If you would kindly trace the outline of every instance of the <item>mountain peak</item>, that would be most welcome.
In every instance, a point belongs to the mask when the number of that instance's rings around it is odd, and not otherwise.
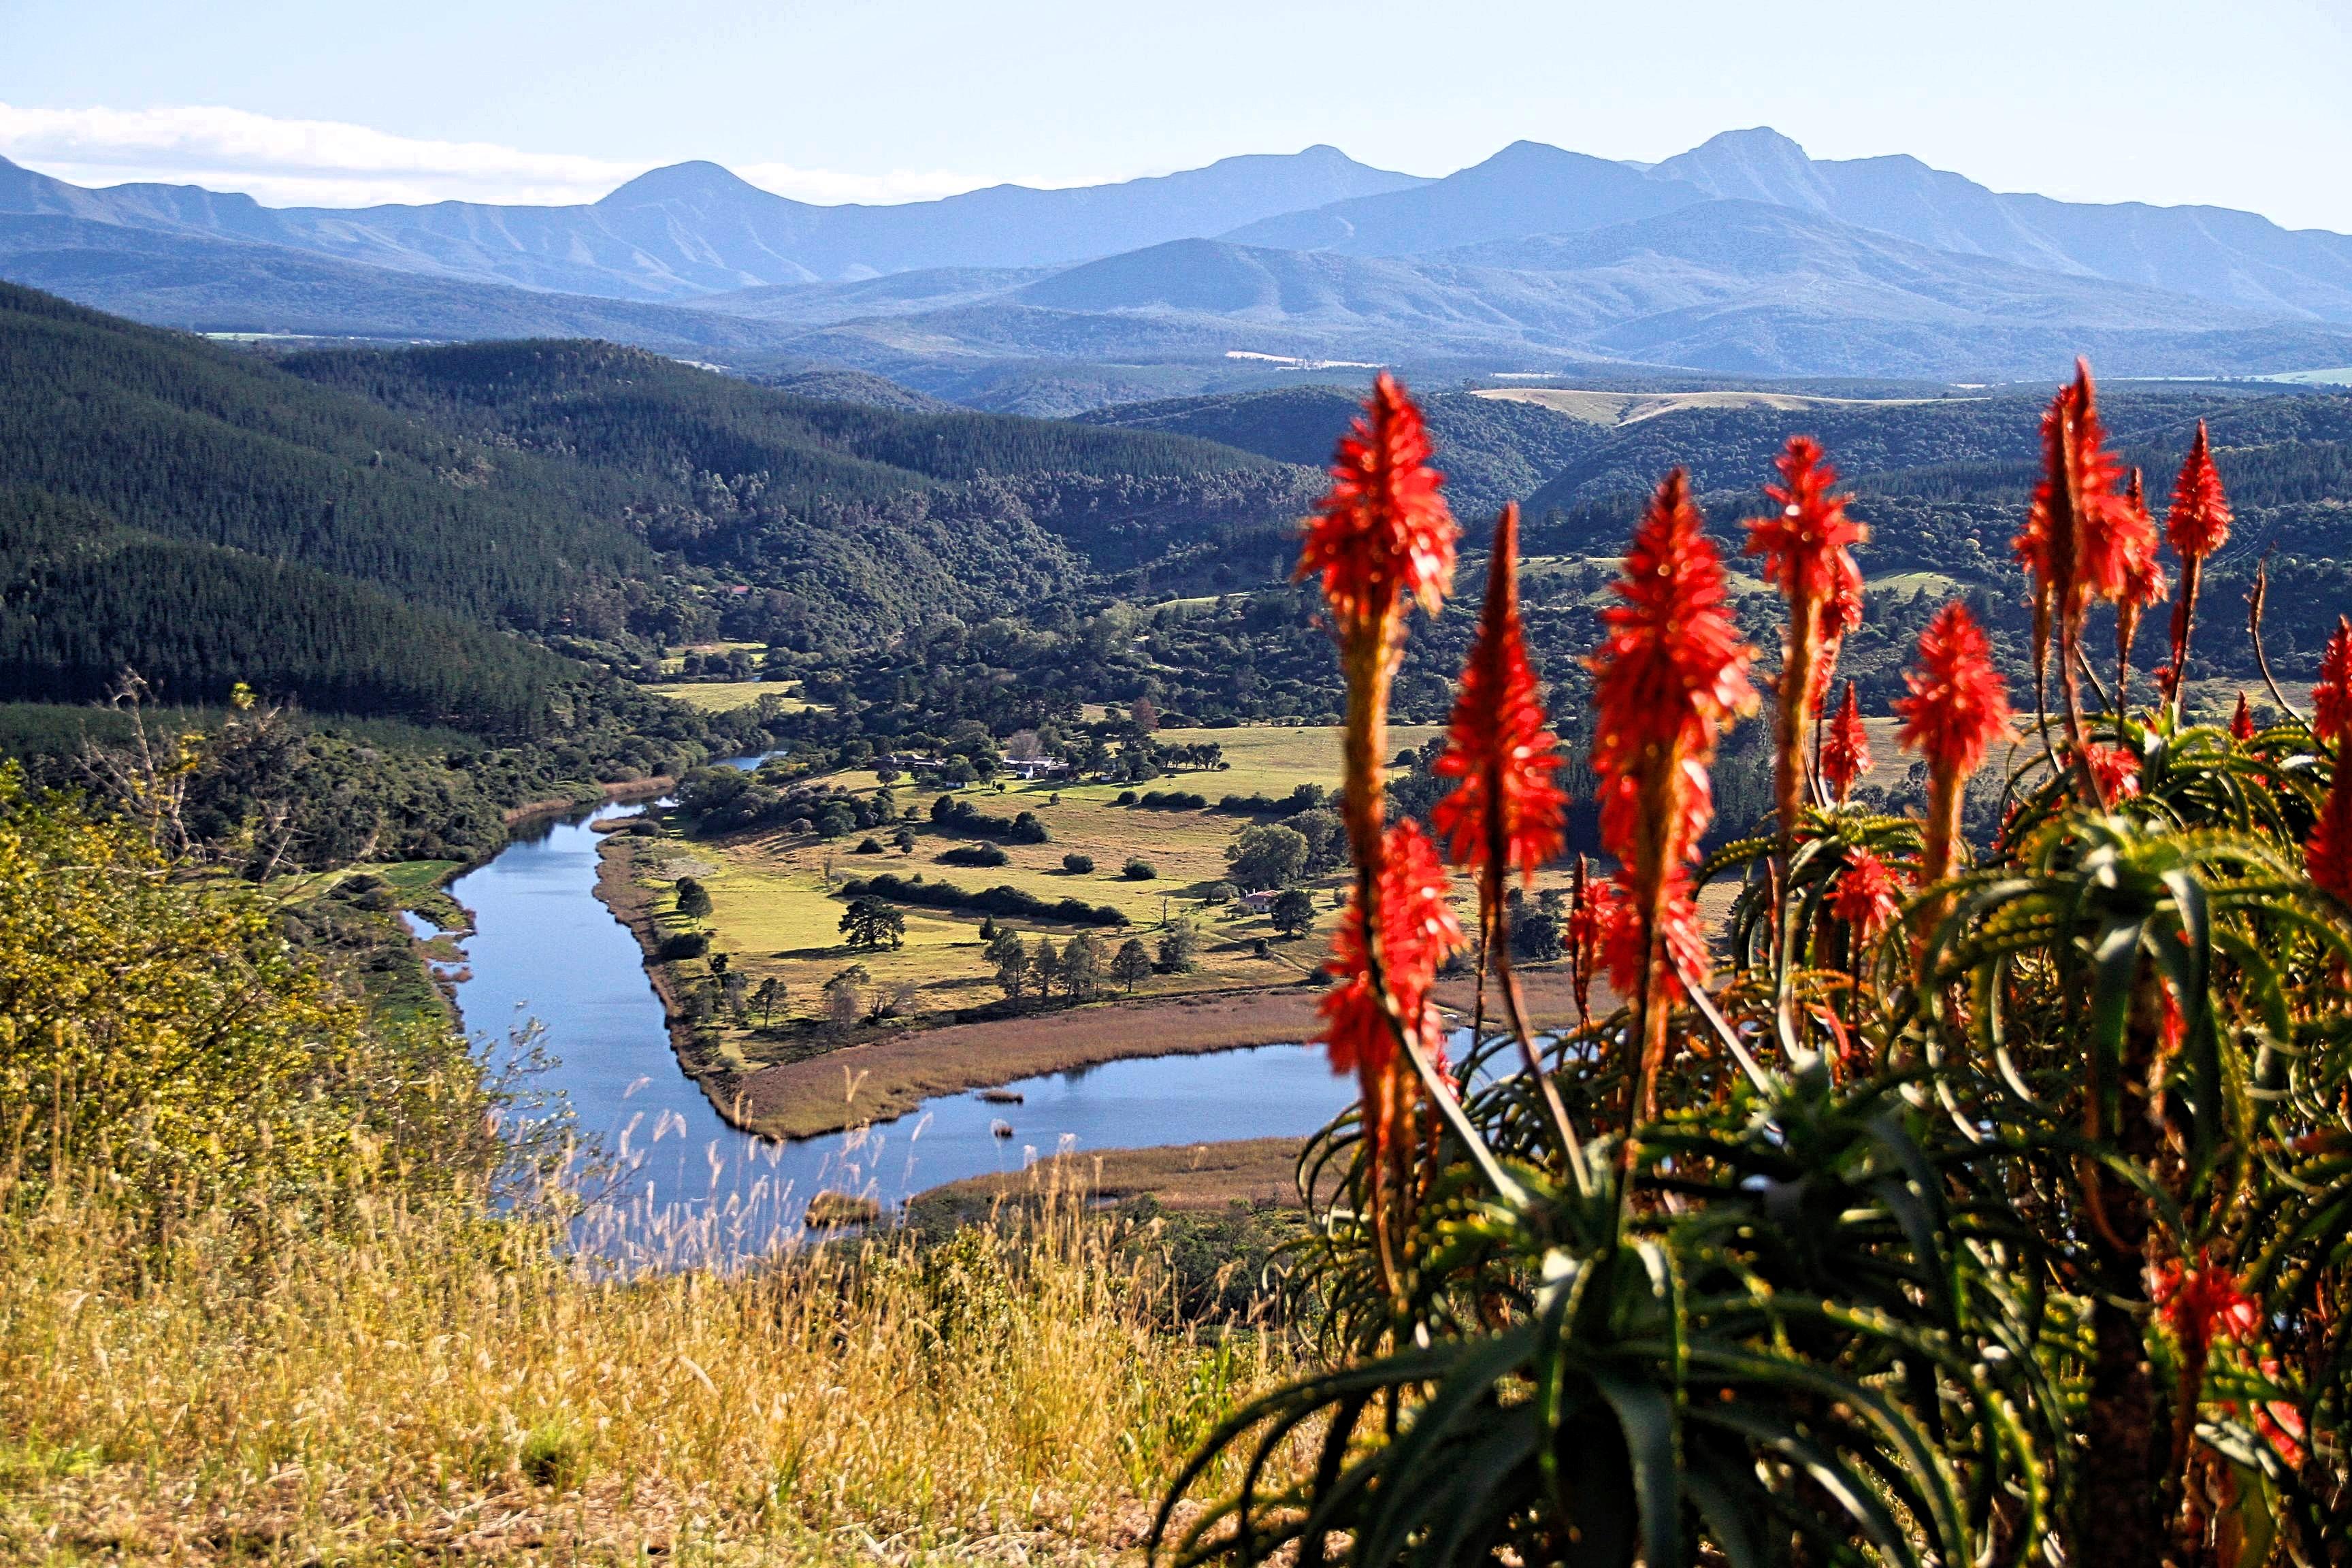
[[[1697,147],[1663,162],[1649,172],[1653,178],[1680,181],[1717,198],[1762,201],[1817,213],[1830,212],[1835,198],[1801,144],[1767,126],[1723,132]]]
[[[708,200],[713,197],[734,200],[749,197],[782,200],[748,183],[720,164],[701,159],[653,169],[616,188],[595,205],[641,205],[673,201]]]

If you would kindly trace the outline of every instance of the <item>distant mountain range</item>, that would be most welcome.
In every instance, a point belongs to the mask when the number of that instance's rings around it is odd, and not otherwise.
[[[194,187],[137,184],[87,191],[0,161],[0,276],[152,322],[209,330],[373,338],[601,337],[764,374],[856,369],[956,400],[1048,411],[1282,376],[1279,361],[1387,363],[1443,375],[1674,367],[1718,374],[1994,380],[2050,375],[2085,350],[2110,374],[2169,376],[2280,373],[2352,366],[2352,236],[2284,229],[2255,215],[2216,208],[2083,205],[1996,192],[1905,156],[1821,162],[1776,132],[1730,132],[1654,167],[1615,163],[1525,141],[1440,180],[1371,169],[1330,148],[1234,159],[1166,177],[1065,191],[1007,186],[898,206],[814,206],[763,193],[709,163],[658,169],[584,206],[278,209]]]

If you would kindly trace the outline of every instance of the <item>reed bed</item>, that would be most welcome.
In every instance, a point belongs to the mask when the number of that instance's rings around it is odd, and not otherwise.
[[[555,1223],[490,1217],[456,1204],[360,1196],[331,1226],[212,1214],[159,1243],[135,1215],[70,1182],[0,1212],[0,1556],[13,1562],[571,1562],[1088,1561],[1120,1554],[1139,1540],[1168,1478],[1221,1416],[1283,1371],[1269,1334],[1199,1335],[1174,1322],[1150,1249],[1123,1243],[1076,1197],[925,1247],[901,1233],[789,1248],[754,1268],[614,1269],[584,1262]]]

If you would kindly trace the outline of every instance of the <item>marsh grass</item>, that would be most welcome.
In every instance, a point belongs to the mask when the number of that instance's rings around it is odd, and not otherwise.
[[[567,1254],[561,1226],[362,1194],[333,1226],[278,1227],[225,1211],[196,1216],[163,1245],[85,1182],[0,1211],[0,1556],[9,1561],[516,1562],[1091,1560],[1130,1547],[1167,1478],[1222,1415],[1281,1370],[1267,1334],[1225,1331],[1210,1343],[1175,1321],[1163,1267],[1072,1195],[924,1246],[902,1231],[788,1249],[755,1268],[612,1271]]]

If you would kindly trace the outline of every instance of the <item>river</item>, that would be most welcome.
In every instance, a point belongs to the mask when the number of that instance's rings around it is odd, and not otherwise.
[[[1293,1045],[1118,1062],[1013,1082],[1024,1104],[992,1105],[970,1093],[937,1098],[889,1123],[802,1141],[770,1141],[728,1127],[677,1064],[635,939],[594,896],[600,821],[636,812],[635,806],[613,806],[523,829],[514,843],[449,889],[476,917],[456,995],[467,1028],[494,1055],[527,1028],[553,1060],[532,1083],[566,1098],[581,1132],[599,1139],[625,1178],[597,1216],[604,1246],[647,1255],[738,1258],[760,1253],[799,1234],[799,1214],[816,1191],[859,1193],[889,1206],[942,1182],[1009,1170],[1058,1151],[1306,1134],[1329,1121],[1351,1098],[1352,1084],[1331,1076],[1319,1052]],[[998,1121],[1012,1125],[1011,1138],[992,1135]]]

